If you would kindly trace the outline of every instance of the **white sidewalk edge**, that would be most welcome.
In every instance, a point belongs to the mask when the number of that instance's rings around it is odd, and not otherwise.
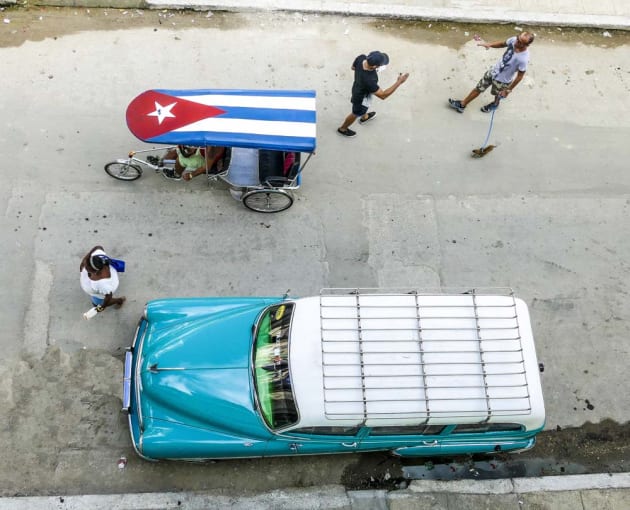
[[[350,500],[343,486],[333,485],[303,489],[276,490],[254,495],[228,496],[218,491],[198,492],[181,492],[87,495],[39,497],[22,497],[0,498],[0,510],[168,510],[172,509],[201,510],[313,510],[325,509],[338,510],[347,510],[351,508]]]
[[[630,17],[622,15],[593,14],[567,12],[561,13],[519,10],[512,11],[504,8],[478,6],[474,9],[439,7],[428,7],[390,3],[386,4],[376,3],[375,4],[313,0],[301,0],[297,2],[290,0],[147,0],[147,7],[151,9],[183,9],[229,11],[282,11],[306,14],[324,14],[431,20],[471,23],[500,23],[568,27],[630,30]]]
[[[598,489],[617,489],[630,488],[630,473],[607,473],[602,474],[592,474],[542,477],[532,478],[521,478],[513,479],[514,487],[514,492],[519,493],[536,492],[559,491],[587,490]]]
[[[458,480],[450,481],[428,480],[413,480],[408,489],[413,492],[424,493],[434,492],[447,493],[492,494],[501,494],[539,492],[572,491],[602,489],[630,489],[630,473],[605,473],[601,474],[570,475],[492,480]]]
[[[0,510],[161,510],[165,509],[208,510],[314,510],[346,510],[357,508],[354,504],[371,502],[373,506],[378,503],[386,508],[388,496],[398,494],[382,490],[348,491],[339,484],[312,488],[277,490],[255,495],[230,496],[218,491],[89,495],[32,497],[12,497],[0,498]],[[413,498],[413,493],[477,494],[491,496],[497,494],[515,494],[545,492],[630,489],[630,473],[613,473],[609,474],[574,475],[492,480],[412,481],[408,489],[399,493]]]
[[[477,494],[508,494],[513,492],[513,484],[512,479],[499,479],[495,480],[453,480],[449,481],[435,480],[413,480],[408,487],[409,491],[420,493],[454,493]]]

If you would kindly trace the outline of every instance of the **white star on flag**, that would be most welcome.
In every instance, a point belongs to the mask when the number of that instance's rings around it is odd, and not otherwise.
[[[175,115],[171,113],[171,109],[178,103],[176,102],[169,104],[171,105],[164,106],[160,105],[156,100],[155,105],[156,110],[146,115],[153,116],[158,118],[158,123],[160,126],[164,118],[168,117],[175,118]]]

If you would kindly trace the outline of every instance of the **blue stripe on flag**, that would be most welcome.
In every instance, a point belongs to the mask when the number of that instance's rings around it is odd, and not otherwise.
[[[312,123],[316,123],[316,112],[307,110],[270,109],[266,108],[251,108],[245,107],[223,106],[220,104],[214,104],[213,106],[225,110],[225,113],[217,116],[217,118],[230,118],[254,120],[275,121],[295,122]]]
[[[146,140],[146,142],[169,144],[183,144],[199,146],[220,146],[264,149],[285,151],[314,152],[316,145],[315,138],[309,137],[297,137],[239,133],[212,132],[210,131],[198,131],[194,132],[171,132]]]

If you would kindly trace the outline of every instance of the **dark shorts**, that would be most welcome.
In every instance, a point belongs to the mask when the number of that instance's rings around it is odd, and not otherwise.
[[[352,113],[357,116],[362,116],[366,114],[368,110],[368,107],[363,105],[362,103],[352,103]]]

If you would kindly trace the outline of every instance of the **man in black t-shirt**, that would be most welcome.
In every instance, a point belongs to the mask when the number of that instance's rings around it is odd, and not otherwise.
[[[354,72],[354,79],[351,98],[352,108],[352,112],[346,118],[341,126],[337,130],[339,134],[348,137],[353,137],[357,133],[349,128],[359,116],[361,124],[367,122],[375,117],[376,113],[372,111],[368,112],[372,97],[372,95],[384,100],[396,91],[398,87],[407,80],[409,73],[401,73],[394,84],[385,90],[381,89],[378,84],[378,76],[377,72],[378,68],[385,66],[389,63],[389,58],[387,54],[377,51],[373,51],[367,55],[362,54],[356,57],[351,68]]]

